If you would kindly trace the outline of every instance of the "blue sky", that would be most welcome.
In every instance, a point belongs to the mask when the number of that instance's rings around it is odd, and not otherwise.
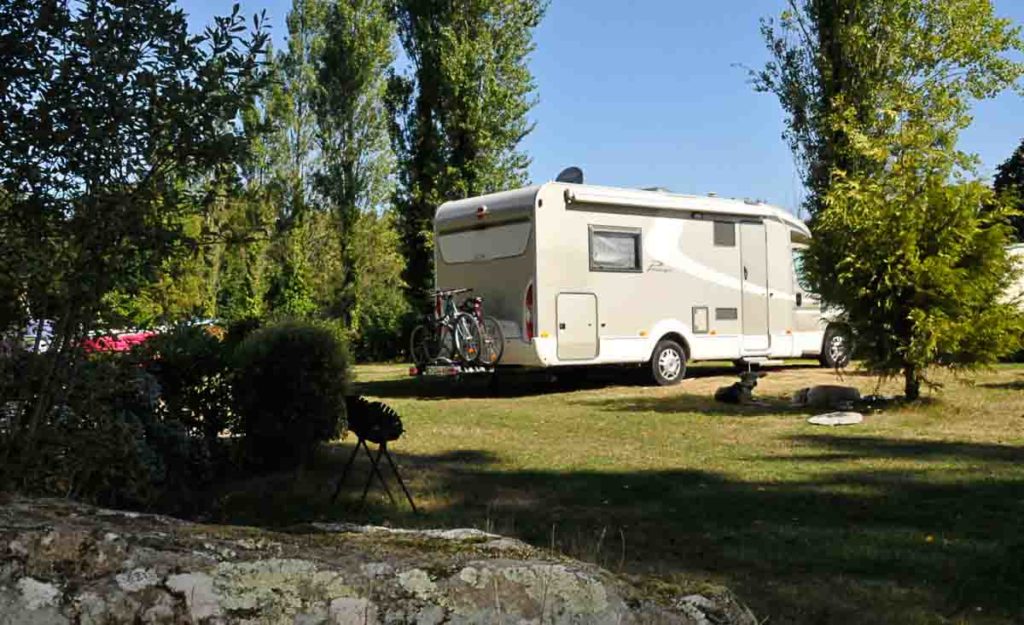
[[[781,139],[783,116],[774,96],[754,93],[741,66],[758,67],[767,59],[758,28],[759,17],[780,12],[785,0],[552,0],[548,13],[536,33],[537,49],[530,62],[538,84],[538,103],[531,115],[537,127],[522,145],[534,160],[529,173],[535,183],[551,179],[566,165],[581,165],[589,182],[628,187],[662,186],[683,193],[716,192],[720,195],[759,198],[794,211],[804,195],[789,150]],[[975,122],[962,137],[961,147],[982,157],[982,173],[988,177],[1024,138],[1024,98],[1011,92],[975,106]],[[265,9],[273,26],[275,46],[280,49],[284,34],[284,19],[292,0],[240,0],[245,14]],[[232,2],[225,0],[180,0],[196,30],[217,14],[229,12]],[[994,0],[998,13],[1024,25],[1024,0]]]

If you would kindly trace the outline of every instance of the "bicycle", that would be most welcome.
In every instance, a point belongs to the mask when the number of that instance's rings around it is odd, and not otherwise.
[[[503,355],[504,343],[503,332],[499,323],[494,317],[485,315],[483,309],[483,297],[473,297],[466,299],[460,307],[463,312],[473,315],[480,327],[482,340],[479,361],[486,366],[495,366]]]
[[[424,323],[414,328],[410,336],[410,352],[415,363],[420,365],[440,360],[454,360],[457,356],[464,364],[471,364],[479,358],[482,340],[480,326],[473,315],[459,310],[454,301],[454,295],[471,291],[471,289],[445,289],[434,292],[434,312],[426,316]]]

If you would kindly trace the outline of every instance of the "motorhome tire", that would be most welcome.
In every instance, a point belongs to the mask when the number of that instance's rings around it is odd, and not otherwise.
[[[671,386],[679,383],[684,379],[686,370],[686,354],[684,348],[673,340],[666,339],[659,342],[655,348],[650,362],[651,374],[654,383],[661,386]]]
[[[845,368],[851,360],[852,344],[852,337],[847,327],[840,325],[834,324],[828,326],[824,334],[822,349],[819,361],[823,367],[835,369]]]

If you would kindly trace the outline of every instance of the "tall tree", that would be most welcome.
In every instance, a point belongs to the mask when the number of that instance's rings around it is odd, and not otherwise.
[[[258,60],[268,38],[258,18],[250,37],[236,5],[232,15],[218,19],[200,36],[189,35],[184,13],[170,0],[8,0],[0,5],[0,192],[8,200],[0,206],[2,284],[12,289],[0,299],[19,302],[18,318],[1,320],[9,327],[29,315],[56,320],[55,348],[39,362],[39,370],[27,374],[36,383],[24,385],[30,410],[15,425],[16,448],[29,454],[37,430],[74,377],[75,344],[106,311],[106,296],[116,289],[131,295],[150,282],[171,252],[187,240],[183,231],[187,215],[202,214],[206,206],[191,190],[218,169],[240,160],[246,146],[234,122],[244,102],[259,88],[263,74]]]
[[[787,114],[787,137],[802,167],[811,196],[808,203],[814,237],[805,262],[810,280],[825,302],[844,310],[868,368],[884,376],[903,374],[906,397],[916,400],[930,366],[972,367],[1015,349],[1021,315],[999,299],[1012,273],[1005,251],[1007,213],[975,177],[976,158],[957,149],[958,134],[969,124],[972,100],[989,97],[1017,82],[1024,68],[1006,53],[1024,48],[1018,27],[995,16],[990,0],[792,0],[779,22],[767,21],[762,27],[773,60],[754,78],[757,88],[777,94]]]
[[[533,48],[532,32],[542,17],[547,4],[542,0],[466,0],[446,3],[427,0],[396,0],[396,11],[399,37],[411,64],[411,76],[392,76],[390,91],[395,123],[392,131],[399,162],[398,218],[407,265],[405,275],[413,302],[422,299],[432,284],[432,219],[437,206],[444,201],[503,189],[525,183],[529,160],[517,147],[532,128],[526,116],[533,104],[535,85],[526,63]]]
[[[267,296],[268,313],[287,316],[309,316],[316,312],[315,292],[317,279],[310,260],[323,250],[311,250],[307,245],[311,240],[320,244],[326,237],[309,232],[323,223],[313,215],[324,208],[316,183],[318,173],[322,165],[318,121],[315,108],[318,91],[317,65],[324,45],[324,24],[331,3],[327,0],[294,0],[286,19],[288,35],[285,49],[274,58],[274,79],[261,104],[264,108],[272,190],[279,203],[276,226],[268,251],[270,262]]]
[[[332,212],[339,250],[339,284],[333,307],[349,327],[357,313],[357,254],[355,250],[356,227],[361,215],[382,210],[391,196],[394,159],[389,142],[388,112],[385,103],[387,72],[393,61],[394,27],[390,19],[387,0],[338,0],[327,12],[324,27],[324,41],[317,64],[318,89],[314,102],[318,120],[322,166],[316,183]]]
[[[996,193],[1003,197],[1005,201],[1015,207],[1017,212],[1011,218],[1016,240],[1024,243],[1024,139],[1021,144],[1007,160],[998,167],[994,181],[993,187]]]

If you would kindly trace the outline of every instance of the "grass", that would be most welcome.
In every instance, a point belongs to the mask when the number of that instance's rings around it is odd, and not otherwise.
[[[365,509],[357,507],[368,464],[363,456],[336,506],[327,500],[353,441],[335,444],[314,468],[302,474],[256,478],[223,493],[220,520],[277,525],[323,519],[428,527],[471,526],[508,534],[656,582],[692,587],[705,583],[729,585],[768,624],[1024,623],[1024,368],[1006,366],[977,374],[974,383],[945,379],[945,388],[924,402],[867,416],[863,425],[832,429],[806,424],[807,413],[788,408],[787,397],[801,386],[838,382],[834,373],[805,365],[773,369],[756,390],[766,405],[737,407],[714,403],[713,390],[736,379],[728,368],[698,366],[680,387],[642,387],[620,373],[608,373],[578,389],[554,384],[536,376],[511,376],[494,390],[482,379],[459,384],[409,379],[401,366],[376,365],[357,368],[358,392],[387,402],[402,414],[408,433],[392,448],[423,514],[414,517],[403,504],[393,507],[375,486]],[[841,381],[869,392],[897,393],[898,388],[850,373]]]

